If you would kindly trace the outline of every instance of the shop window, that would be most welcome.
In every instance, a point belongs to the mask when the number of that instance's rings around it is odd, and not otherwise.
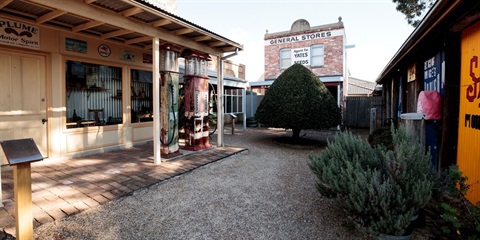
[[[66,61],[66,110],[67,128],[74,128],[92,126],[121,124],[123,115],[122,106],[122,68],[74,61]]]
[[[324,45],[315,45],[311,46],[311,65],[312,67],[319,66],[323,66],[324,64]]]
[[[244,89],[225,89],[224,100],[224,105],[225,103],[224,113],[227,114],[239,114],[244,112],[243,105],[243,103]]]
[[[291,66],[291,50],[289,49],[281,49],[280,52],[280,67],[281,69],[285,69]]]
[[[153,92],[153,86],[152,82],[153,76],[151,71],[131,70],[131,123],[153,121],[153,104],[152,100]]]

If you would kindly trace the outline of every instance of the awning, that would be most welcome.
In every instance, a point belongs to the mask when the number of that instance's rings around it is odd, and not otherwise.
[[[0,17],[20,19],[26,22],[67,32],[71,32],[112,42],[125,44],[134,47],[145,49],[152,49],[152,37],[158,37],[162,43],[168,43],[210,54],[220,56],[224,53],[243,49],[243,45],[239,44],[148,3],[140,0],[86,0],[82,1],[72,0],[2,0],[0,4]]]

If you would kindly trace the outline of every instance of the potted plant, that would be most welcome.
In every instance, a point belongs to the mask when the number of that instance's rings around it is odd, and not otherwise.
[[[393,235],[397,236],[408,235],[404,239],[409,239],[407,230],[413,215],[425,206],[431,198],[433,182],[432,169],[429,154],[425,154],[422,146],[402,129],[396,130],[392,129],[393,151],[382,145],[372,146],[365,140],[350,133],[344,133],[338,134],[333,142],[329,142],[327,148],[318,156],[311,155],[309,166],[318,178],[317,188],[322,195],[336,200],[356,223],[364,227],[367,233],[373,236]]]

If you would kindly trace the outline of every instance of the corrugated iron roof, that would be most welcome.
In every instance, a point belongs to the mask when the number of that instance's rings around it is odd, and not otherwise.
[[[194,23],[187,20],[186,19],[174,14],[167,11],[150,3],[149,1],[145,0],[132,0],[138,2],[151,7],[159,11],[169,15],[182,21],[188,23],[192,25],[208,32],[219,37],[224,39],[225,40],[233,42],[233,41],[220,35],[213,32],[207,29],[195,24]]]
[[[363,80],[356,78],[349,77],[348,80],[348,94],[349,96],[356,95],[370,95],[374,93],[375,87],[377,84],[374,82]]]
[[[151,41],[140,41],[146,37],[159,37],[161,42],[177,45],[183,48],[190,48],[204,53],[219,55],[223,53],[235,51],[235,49],[242,50],[244,46],[160,8],[153,5],[144,0],[85,0],[81,1],[75,0],[8,0],[0,2],[0,16],[12,18],[35,24],[56,28],[62,30],[101,38],[102,40],[120,42],[135,47],[147,49],[152,45]],[[140,38],[135,41],[135,37]]]

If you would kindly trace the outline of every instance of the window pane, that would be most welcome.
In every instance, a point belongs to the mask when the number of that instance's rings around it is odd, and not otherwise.
[[[153,121],[153,104],[152,100],[153,92],[153,85],[152,83],[153,75],[151,71],[131,70],[131,123]]]
[[[290,59],[285,59],[281,61],[281,68],[288,68],[291,64],[291,63]]]
[[[322,45],[315,45],[311,47],[311,66],[323,66],[324,64],[324,46]]]
[[[280,68],[288,68],[291,64],[291,50],[289,49],[283,49],[281,50],[280,51]]]
[[[311,66],[323,66],[324,64],[324,59],[323,55],[321,56],[312,56],[311,62]]]
[[[323,46],[321,45],[315,45],[317,46],[312,46],[312,55],[323,55],[324,51]]]
[[[116,124],[121,124],[123,113],[121,92],[122,90],[122,69],[118,67],[114,67],[73,61],[66,61],[66,100],[67,106],[66,110],[67,128],[72,128]]]

